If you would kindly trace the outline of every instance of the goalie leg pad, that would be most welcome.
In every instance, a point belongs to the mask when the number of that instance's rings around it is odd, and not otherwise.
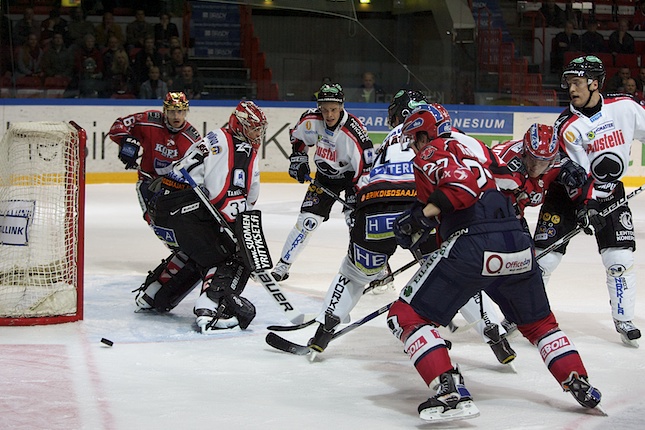
[[[247,299],[241,296],[250,276],[251,272],[242,262],[236,259],[229,259],[223,264],[214,269],[210,269],[204,282],[204,291],[208,298],[214,302],[224,305],[223,312],[237,318],[240,328],[246,329],[256,315],[256,311],[254,305]]]
[[[183,266],[179,268],[177,272],[173,274],[172,271],[166,271],[164,275],[168,274],[171,278],[163,283],[161,287],[154,297],[154,306],[157,311],[162,312],[168,312],[178,305],[191,291],[201,283],[201,275],[195,262],[188,259]],[[181,254],[177,254],[176,257],[181,257]]]

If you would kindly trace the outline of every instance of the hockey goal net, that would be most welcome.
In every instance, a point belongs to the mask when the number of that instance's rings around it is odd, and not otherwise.
[[[0,142],[0,325],[27,325],[59,323],[80,320],[83,316],[83,233],[85,180],[84,161],[86,138],[86,132],[73,122],[24,122],[11,124]]]

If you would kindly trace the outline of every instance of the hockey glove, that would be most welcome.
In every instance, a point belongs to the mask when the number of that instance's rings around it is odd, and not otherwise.
[[[560,172],[556,180],[558,182],[571,189],[580,188],[585,184],[588,176],[584,168],[569,158],[564,156],[561,161],[561,165]]]
[[[126,169],[136,169],[138,166],[137,160],[140,146],[140,141],[133,136],[125,136],[121,141],[120,145],[120,149],[118,157],[124,164]]]
[[[428,218],[423,213],[424,203],[416,202],[411,209],[406,210],[395,220],[393,230],[397,243],[402,247],[406,249],[411,249],[418,246],[421,242],[415,233],[422,233],[420,237],[428,238],[429,234],[438,224],[437,218]]]
[[[582,227],[584,232],[589,235],[592,235],[596,233],[606,226],[606,220],[600,213],[600,204],[595,200],[589,200],[585,206],[577,212],[577,224]]]
[[[310,175],[310,171],[308,159],[308,155],[304,152],[293,152],[288,160],[290,160],[289,175],[300,183],[304,183],[306,178]]]

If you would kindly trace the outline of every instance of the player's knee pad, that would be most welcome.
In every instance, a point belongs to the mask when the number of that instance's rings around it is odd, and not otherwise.
[[[634,268],[634,254],[631,248],[626,249],[614,248],[601,249],[601,257],[606,270],[606,282],[609,294],[613,317],[620,320],[629,320],[633,319],[635,312],[636,284],[636,274]]]
[[[557,267],[560,263],[563,257],[563,253],[553,251],[545,255],[537,261],[539,265],[542,275],[543,280],[545,287],[548,283],[552,273]],[[536,253],[539,254],[542,250],[540,249],[536,249]]]

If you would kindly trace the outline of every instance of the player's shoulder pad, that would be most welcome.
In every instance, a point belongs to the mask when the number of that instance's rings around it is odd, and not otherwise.
[[[355,116],[347,112],[346,112],[348,117],[343,126],[346,129],[360,141],[363,142],[371,142],[367,130],[360,120]]]
[[[201,135],[197,129],[189,123],[187,122],[183,132],[184,132],[191,141],[196,142],[201,140]]]
[[[161,111],[154,110],[150,110],[145,112],[145,117],[147,122],[152,123],[159,124],[163,124],[163,115]]]

